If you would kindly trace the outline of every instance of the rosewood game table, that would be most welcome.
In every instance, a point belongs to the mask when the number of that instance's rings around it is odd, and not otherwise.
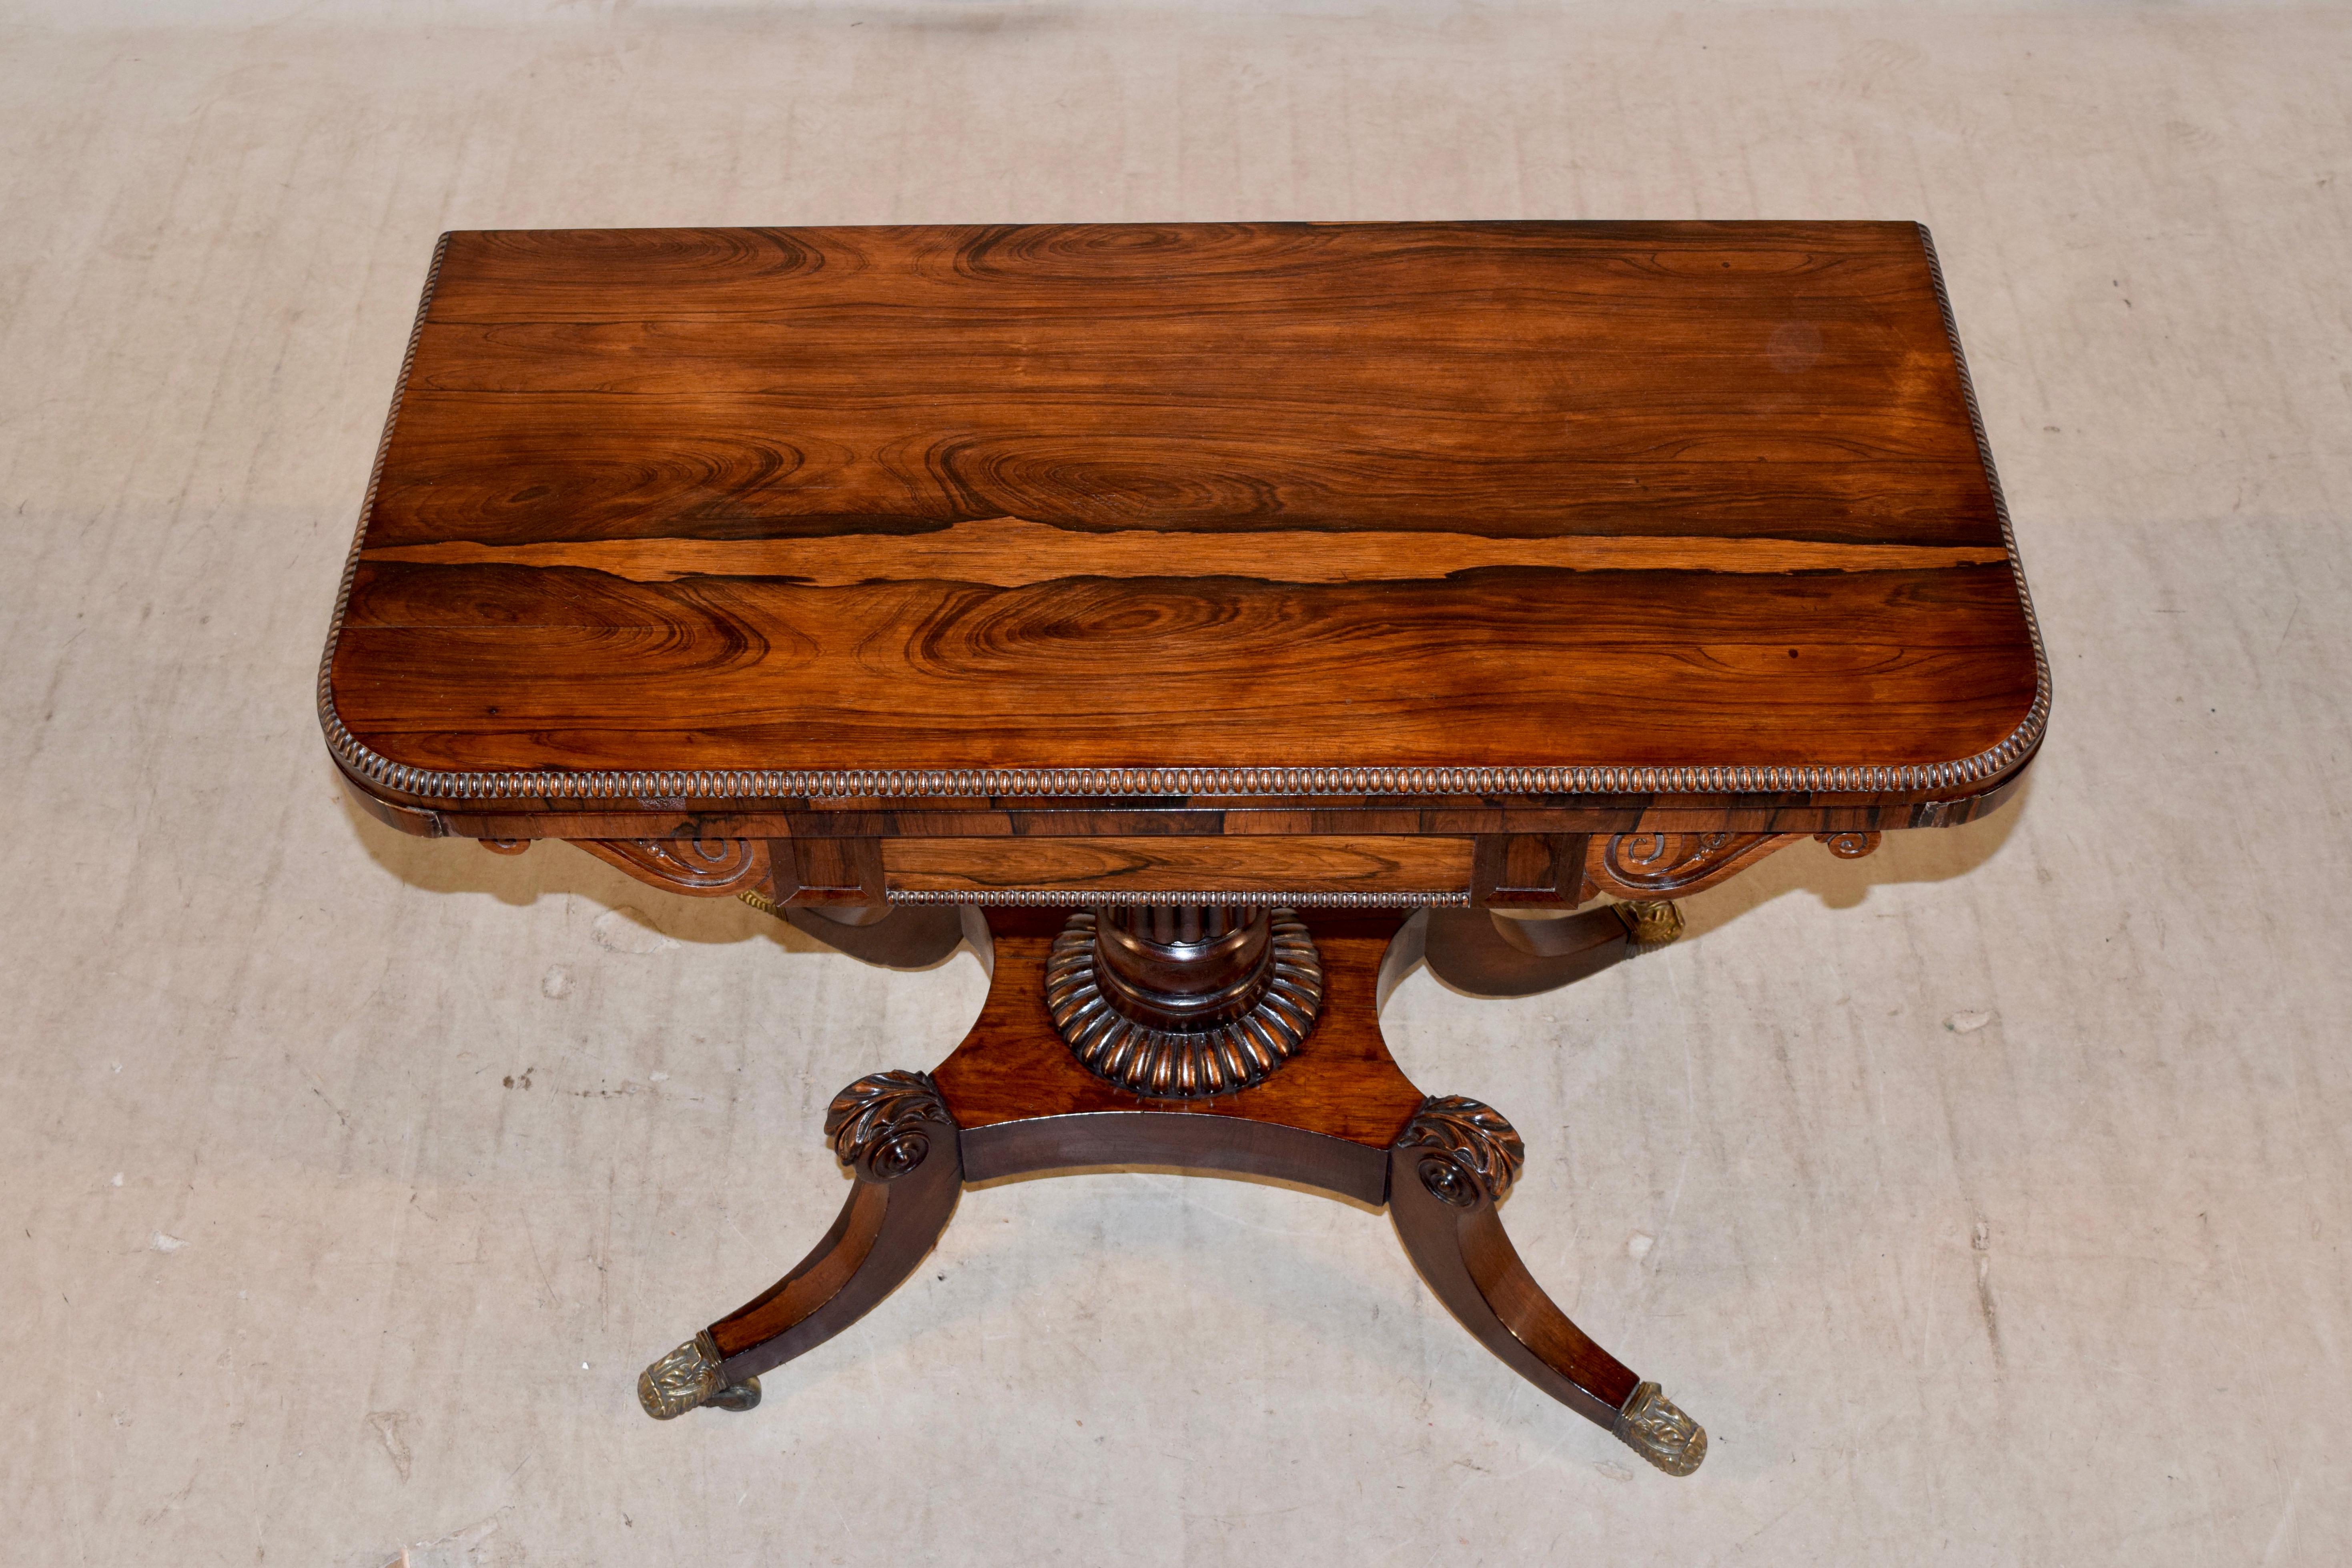
[[[649,1366],[638,1392],[652,1415],[756,1405],[760,1375],[850,1326],[914,1271],[970,1181],[1124,1162],[1259,1174],[1386,1205],[1412,1263],[1468,1331],[1518,1373],[1671,1474],[1699,1465],[1704,1430],[1565,1317],[1526,1270],[1496,1217],[1524,1150],[1496,1109],[1409,1083],[1381,1043],[1381,1000],[1419,963],[1468,993],[1524,996],[1672,942],[1687,895],[1810,836],[1853,858],[1890,830],[1965,823],[2013,789],[2043,733],[2049,678],[1928,235],[1905,223],[1178,225],[451,233],[436,253],[333,619],[318,691],[328,746],[359,803],[394,827],[516,851],[551,837],[681,895],[740,897],[856,957],[911,967],[972,944],[992,983],[971,1034],[931,1070],[882,1070],[843,1089],[824,1126],[854,1183],[841,1216],[799,1267]]]

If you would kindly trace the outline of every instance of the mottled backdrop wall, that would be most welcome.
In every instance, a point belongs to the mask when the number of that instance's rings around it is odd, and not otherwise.
[[[0,23],[0,1557],[28,1563],[2323,1563],[2352,1536],[2352,979],[2346,783],[2352,488],[2352,15],[2250,6],[1613,10],[1388,6],[365,5],[39,3]],[[1391,1014],[1410,1073],[1508,1108],[1535,1155],[1508,1217],[1535,1272],[1603,1341],[1663,1378],[1715,1438],[1697,1478],[1668,1482],[1527,1386],[1443,1318],[1374,1215],[1270,1185],[1119,1173],[972,1192],[932,1264],[863,1326],[775,1376],[756,1415],[646,1422],[632,1380],[702,1313],[766,1283],[829,1223],[842,1188],[815,1126],[832,1089],[874,1067],[925,1065],[959,1037],[982,990],[971,958],[898,978],[817,951],[745,907],[667,899],[558,844],[513,859],[389,834],[342,803],[310,706],[318,647],[425,261],[444,227],[908,221],[1528,216],[1924,218],[1936,231],[2057,671],[2055,721],[2024,801],[1984,823],[1844,864],[1807,845],[1691,905],[1697,939],[1550,998],[1475,1005],[1420,976]]]

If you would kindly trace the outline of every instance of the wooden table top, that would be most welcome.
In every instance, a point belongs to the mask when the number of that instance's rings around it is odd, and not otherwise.
[[[338,762],[373,796],[396,804],[634,820],[859,803],[1055,797],[1074,803],[1472,798],[1562,806],[1630,795],[1851,804],[1980,797],[2032,754],[2047,710],[2047,673],[1926,230],[1905,223],[1093,226],[452,233],[436,258],[321,672],[321,713]]]

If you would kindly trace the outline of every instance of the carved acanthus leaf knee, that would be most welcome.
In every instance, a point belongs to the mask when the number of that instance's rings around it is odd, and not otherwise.
[[[914,1171],[929,1156],[933,1138],[952,1139],[958,1135],[956,1125],[929,1073],[900,1070],[866,1076],[845,1088],[833,1100],[824,1124],[841,1163],[869,1182],[891,1182]]]
[[[1478,1201],[1499,1202],[1516,1183],[1525,1161],[1524,1142],[1507,1120],[1491,1107],[1465,1096],[1442,1096],[1426,1099],[1395,1144],[1400,1149],[1424,1148],[1430,1151],[1416,1165],[1423,1186],[1443,1201],[1460,1209],[1475,1206]]]

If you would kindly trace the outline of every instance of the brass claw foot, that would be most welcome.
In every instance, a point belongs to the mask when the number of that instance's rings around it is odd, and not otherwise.
[[[757,1376],[734,1384],[724,1382],[720,1361],[706,1332],[696,1336],[652,1363],[640,1375],[637,1391],[642,1407],[656,1420],[668,1420],[703,1405],[738,1412],[750,1410],[760,1403],[761,1394]]]
[[[1706,1458],[1707,1440],[1704,1429],[1663,1395],[1656,1382],[1641,1382],[1618,1415],[1613,1429],[1620,1439],[1663,1472],[1678,1477],[1693,1474]]]

